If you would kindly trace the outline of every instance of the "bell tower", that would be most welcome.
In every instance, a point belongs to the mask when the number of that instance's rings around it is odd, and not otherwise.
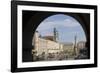
[[[54,37],[53,39],[56,43],[58,40],[58,30],[57,32],[56,28],[53,29]]]

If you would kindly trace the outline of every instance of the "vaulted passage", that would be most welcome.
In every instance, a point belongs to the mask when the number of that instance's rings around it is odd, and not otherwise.
[[[32,43],[33,35],[40,24],[46,19],[52,16],[61,14],[67,16],[69,16],[73,18],[78,22],[79,22],[80,26],[81,26],[83,31],[84,31],[84,33],[86,40],[86,44],[85,45],[88,49],[88,58],[90,58],[90,15],[89,14],[79,13],[68,13],[54,12],[41,12],[33,11],[35,12],[29,11],[23,11],[23,62],[27,62],[32,61],[32,52],[31,54],[32,50],[32,49],[34,45],[32,47]]]

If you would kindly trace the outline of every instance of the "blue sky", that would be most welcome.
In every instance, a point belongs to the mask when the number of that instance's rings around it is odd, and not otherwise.
[[[54,15],[47,18],[43,21],[41,22],[37,29],[38,32],[39,30],[39,33],[43,36],[49,35],[53,35],[53,29],[56,28],[59,34],[59,40],[57,41],[62,42],[74,42],[74,38],[76,34],[77,38],[77,41],[86,41],[85,33],[84,33],[83,29],[78,21],[76,20],[72,17],[67,15],[61,14],[56,14],[58,15]]]

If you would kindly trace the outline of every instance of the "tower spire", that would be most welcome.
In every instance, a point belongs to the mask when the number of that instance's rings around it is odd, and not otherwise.
[[[57,32],[56,28],[53,29],[54,37],[54,41],[57,42],[58,38],[58,30]]]
[[[76,46],[77,36],[75,34],[75,48]]]
[[[74,41],[75,39],[74,48],[74,52],[76,56],[77,50],[77,36],[75,34]]]

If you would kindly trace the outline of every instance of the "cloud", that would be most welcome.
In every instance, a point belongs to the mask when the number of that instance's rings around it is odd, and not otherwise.
[[[63,26],[70,27],[75,27],[80,25],[79,22],[74,19],[66,19],[62,22],[66,23],[68,23]]]
[[[40,31],[54,28],[55,27],[70,27],[68,28],[76,27],[80,25],[75,19],[64,19],[66,20],[62,20],[56,21],[58,20],[53,21],[49,21],[47,22],[43,21],[38,27],[37,30],[41,30]]]

